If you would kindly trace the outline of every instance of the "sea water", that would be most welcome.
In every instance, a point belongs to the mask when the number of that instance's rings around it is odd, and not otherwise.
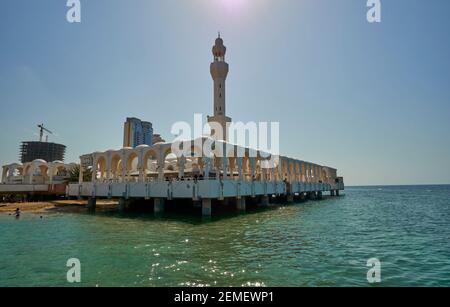
[[[19,221],[8,215],[0,215],[0,286],[295,286],[372,286],[367,279],[367,260],[377,258],[381,263],[381,286],[450,286],[450,186],[400,186],[396,187],[363,187],[347,188],[344,196],[253,211],[246,214],[218,217],[208,220],[190,214],[176,215],[170,214],[157,218],[143,214],[103,214],[57,213],[45,214],[23,213]],[[66,265],[69,258],[80,259],[81,284],[69,284],[65,275],[69,269]]]

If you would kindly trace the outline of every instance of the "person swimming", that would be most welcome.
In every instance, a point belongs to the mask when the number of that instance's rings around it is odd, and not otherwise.
[[[15,213],[15,215],[16,219],[20,218],[21,212],[19,208],[16,208]]]

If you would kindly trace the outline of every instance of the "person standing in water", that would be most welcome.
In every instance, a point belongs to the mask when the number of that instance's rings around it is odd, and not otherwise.
[[[21,212],[19,208],[18,207],[15,211],[15,215],[16,219],[19,219],[21,214]]]

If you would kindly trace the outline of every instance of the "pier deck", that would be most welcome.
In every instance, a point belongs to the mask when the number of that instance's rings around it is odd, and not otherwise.
[[[284,196],[288,198],[292,198],[296,195],[312,193],[315,195],[322,195],[323,192],[330,192],[330,195],[339,195],[339,191],[344,190],[344,185],[342,181],[334,184],[324,183],[312,183],[298,182],[288,183],[284,182],[252,181],[220,180],[199,180],[197,181],[165,181],[143,182],[107,183],[94,183],[90,182],[78,184],[70,184],[68,187],[68,196],[73,197],[86,197],[90,199],[91,205],[95,206],[95,199],[100,198],[117,198],[122,199],[120,203],[126,200],[141,199],[155,199],[155,211],[161,212],[163,209],[163,204],[165,200],[181,199],[191,199],[194,201],[202,201],[203,205],[203,215],[207,216],[211,215],[211,200],[223,200],[227,198],[233,198],[244,201],[239,203],[240,208],[245,211],[245,198],[250,197],[259,197]]]
[[[66,195],[66,184],[0,184],[0,195],[3,194],[37,194],[58,195]]]
[[[122,198],[159,198],[176,199],[191,198],[195,200],[204,198],[215,199],[221,199],[230,197],[276,195],[285,195],[299,193],[314,192],[337,191],[345,189],[343,184],[309,183],[294,182],[290,184],[283,182],[264,182],[256,181],[252,182],[229,180],[198,180],[200,181],[154,182],[112,183],[95,183],[69,184],[68,196],[81,197]]]

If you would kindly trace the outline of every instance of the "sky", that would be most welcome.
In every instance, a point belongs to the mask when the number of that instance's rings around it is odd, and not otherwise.
[[[382,0],[382,23],[367,23],[366,0],[81,0],[81,23],[68,23],[66,19],[66,0],[2,0],[0,11],[0,165],[18,161],[20,141],[38,140],[37,124],[43,123],[55,133],[48,140],[67,145],[66,162],[77,162],[82,154],[122,148],[124,118],[134,116],[152,122],[156,132],[171,141],[171,125],[178,121],[193,122],[193,113],[212,114],[213,85],[208,66],[212,60],[211,48],[219,30],[227,48],[226,59],[230,66],[227,82],[227,115],[238,121],[280,121],[280,150],[283,155],[335,167],[348,185],[433,184],[450,183],[450,18],[450,0]]]

